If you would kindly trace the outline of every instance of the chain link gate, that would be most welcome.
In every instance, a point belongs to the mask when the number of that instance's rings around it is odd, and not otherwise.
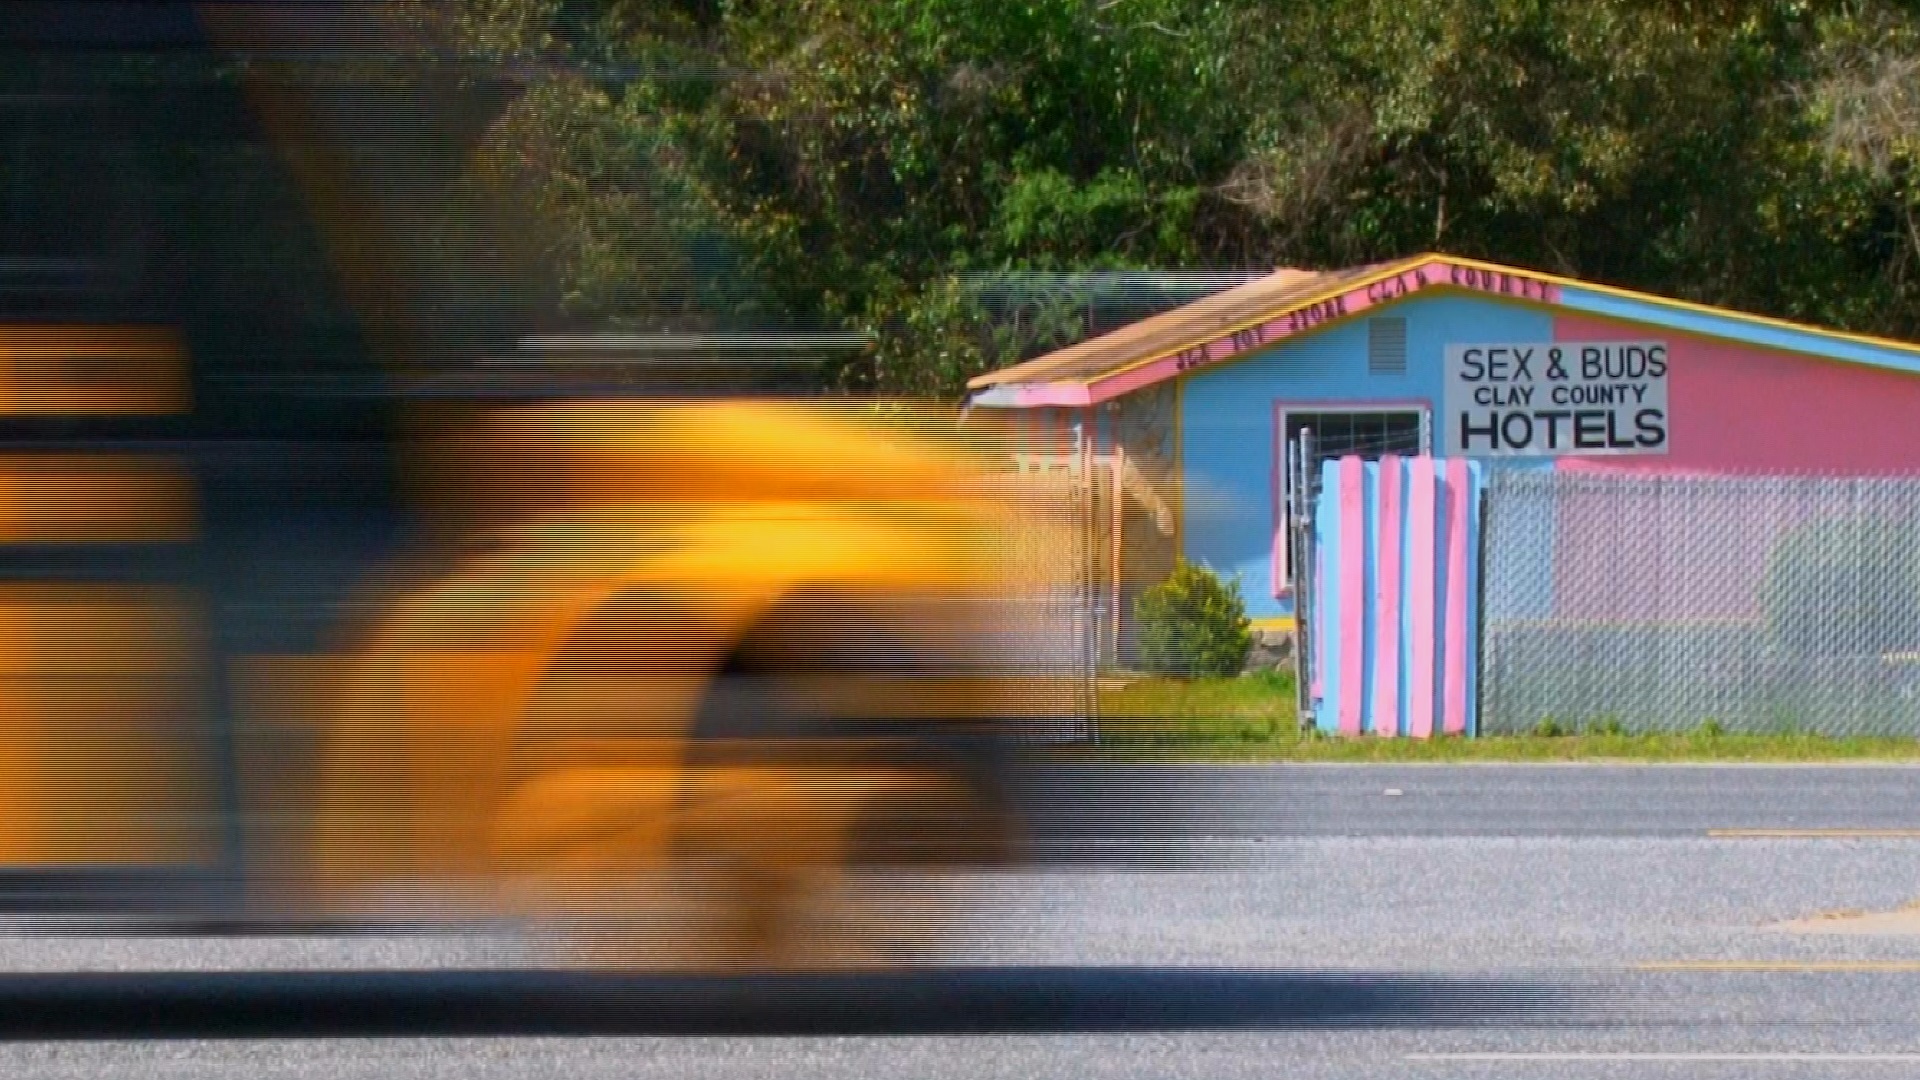
[[[1011,541],[1019,547],[1013,554],[1046,585],[1039,595],[1025,599],[1039,608],[1032,615],[1049,642],[1041,647],[1044,655],[1027,658],[1039,662],[1050,675],[1064,670],[1073,698],[1069,711],[1078,719],[1074,730],[1045,738],[1049,741],[1098,740],[1098,682],[1108,611],[1104,602],[1107,559],[1105,534],[1108,500],[1101,498],[1100,469],[1089,441],[1076,429],[1064,446],[1029,440],[1015,442],[1010,449],[1014,482],[1009,491],[1027,521],[1037,527],[1020,531]]]
[[[1285,488],[1281,495],[1285,503],[1287,556],[1284,576],[1294,601],[1296,677],[1300,722],[1311,726],[1323,654],[1315,637],[1315,619],[1321,597],[1317,596],[1322,568],[1314,513],[1322,489],[1323,463],[1331,458],[1356,457],[1369,461],[1416,456],[1425,453],[1430,438],[1428,414],[1418,409],[1348,408],[1328,405],[1284,411]]]

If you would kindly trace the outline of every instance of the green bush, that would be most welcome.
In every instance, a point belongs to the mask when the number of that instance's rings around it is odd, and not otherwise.
[[[1800,527],[1783,538],[1772,551],[1761,591],[1773,644],[1793,655],[1870,656],[1890,651],[1920,647],[1920,530],[1905,522],[1858,518],[1822,521]]]
[[[1237,581],[1225,581],[1208,569],[1177,558],[1173,573],[1164,581],[1144,591],[1134,603],[1140,665],[1150,672],[1191,677],[1225,677],[1239,674],[1252,647],[1252,631]]]

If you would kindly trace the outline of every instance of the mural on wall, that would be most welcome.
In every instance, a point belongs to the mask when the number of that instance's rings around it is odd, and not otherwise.
[[[1116,401],[1115,426],[1116,440],[1141,471],[1158,489],[1171,477],[1174,454],[1173,432],[1174,383],[1162,383]]]
[[[1124,501],[1121,526],[1122,609],[1130,613],[1132,599],[1143,589],[1165,578],[1172,570],[1178,542],[1179,482],[1175,467],[1175,389],[1172,381],[1150,387],[1107,404],[1111,411],[1113,443],[1122,451],[1123,467],[1131,475],[1123,479],[1135,496]]]

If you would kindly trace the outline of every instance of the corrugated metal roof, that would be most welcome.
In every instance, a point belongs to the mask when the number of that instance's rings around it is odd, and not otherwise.
[[[974,390],[1005,383],[1080,381],[1098,377],[1128,364],[1162,355],[1341,288],[1348,283],[1388,270],[1394,263],[1380,263],[1334,271],[1316,272],[1284,267],[1271,274],[1021,364],[976,377],[967,385]],[[1411,266],[1417,259],[1398,260]]]
[[[1288,268],[1035,359],[980,376],[968,382],[977,404],[1016,407],[1089,405],[1202,367],[1263,350],[1285,337],[1313,333],[1360,312],[1378,310],[1426,288],[1460,289],[1514,301],[1543,304],[1573,313],[1622,320],[1834,360],[1920,374],[1920,344],[1812,326],[1503,265],[1435,253],[1338,270],[1317,272]]]

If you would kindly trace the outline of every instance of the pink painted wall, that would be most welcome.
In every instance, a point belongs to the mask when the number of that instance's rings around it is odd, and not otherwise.
[[[1863,475],[1920,472],[1920,377],[1674,334],[1631,324],[1566,316],[1555,318],[1556,341],[1661,339],[1669,343],[1670,454],[1658,456],[1561,458],[1555,466],[1565,472],[1650,475],[1807,474]],[[1563,556],[1555,560],[1556,617],[1614,623],[1679,611],[1699,620],[1748,619],[1761,614],[1757,588],[1776,540],[1811,516],[1847,516],[1844,490],[1828,501],[1801,495],[1764,506],[1760,494],[1729,491],[1710,497],[1697,492],[1665,499],[1650,492],[1632,511],[1637,533],[1655,532],[1659,557],[1623,559],[1609,549],[1622,507],[1618,493],[1568,498],[1557,526]]]
[[[1613,624],[1682,619],[1690,621],[1744,620],[1761,614],[1759,588],[1774,547],[1784,535],[1814,516],[1846,517],[1844,487],[1830,499],[1779,498],[1751,492],[1716,489],[1663,490],[1650,486],[1633,495],[1611,487],[1590,493],[1570,492],[1560,498],[1552,562],[1555,618]],[[1624,549],[1616,535],[1629,528],[1637,541]]]
[[[1670,453],[1662,456],[1560,459],[1561,469],[1604,471],[1743,473],[1815,472],[1856,474],[1920,471],[1920,376],[1683,336],[1644,326],[1560,315],[1553,320],[1557,341],[1666,340],[1669,348]]]

